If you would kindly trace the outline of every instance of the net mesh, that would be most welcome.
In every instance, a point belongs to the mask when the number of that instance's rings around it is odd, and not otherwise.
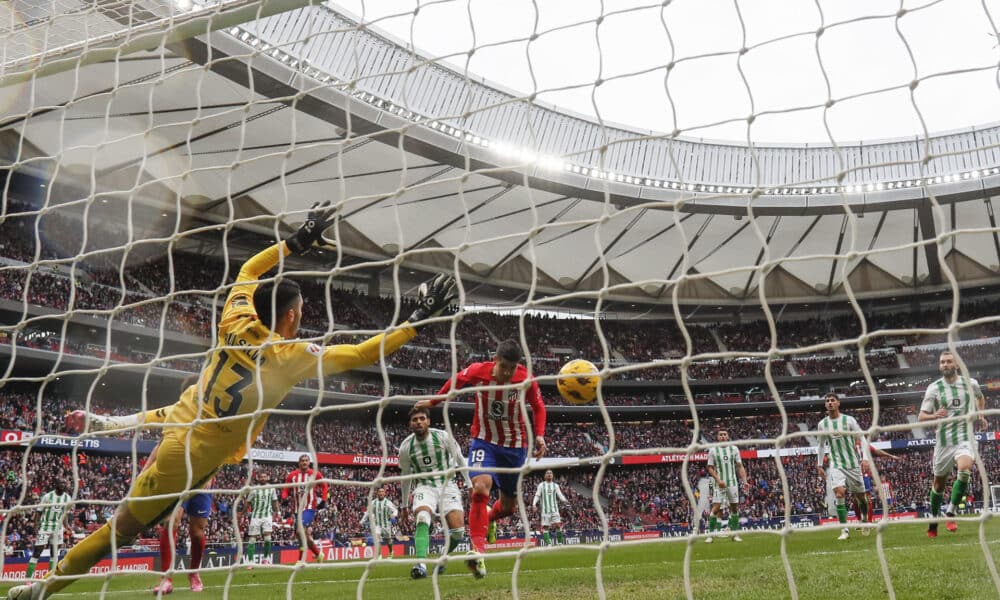
[[[780,572],[769,577],[795,599],[816,590],[793,548],[805,505],[831,493],[816,491],[813,461],[822,407],[788,400],[790,386],[803,398],[835,388],[864,398],[845,407],[885,449],[896,440],[933,441],[934,432],[898,408],[908,399],[913,417],[943,347],[956,351],[962,378],[986,372],[996,346],[997,313],[988,295],[966,300],[960,290],[993,282],[1000,257],[992,191],[1000,174],[1000,127],[933,135],[938,109],[921,102],[920,90],[984,75],[995,93],[996,54],[957,66],[937,62],[907,28],[957,4],[939,2],[846,14],[817,2],[810,26],[761,37],[759,15],[737,1],[718,20],[731,41],[721,50],[693,42],[684,25],[684,3],[553,11],[546,3],[528,3],[524,34],[497,40],[472,3],[437,2],[398,11],[294,2],[10,2],[2,10],[5,186],[0,281],[6,418],[1,449],[9,483],[4,495],[4,578],[20,578],[29,545],[56,479],[69,482],[76,539],[108,519],[142,469],[164,425],[117,419],[174,403],[187,375],[220,373],[217,344],[232,352],[238,344],[219,333],[224,301],[244,260],[297,230],[315,200],[333,198],[339,209],[326,246],[307,259],[288,257],[261,281],[299,280],[306,300],[300,338],[318,345],[351,344],[398,327],[412,311],[422,272],[455,274],[464,304],[492,310],[451,312],[422,328],[413,342],[333,381],[317,366],[279,407],[260,406],[252,415],[270,420],[243,465],[223,467],[215,476],[209,540],[222,543],[202,567],[223,594],[255,592],[241,569],[248,554],[250,493],[273,489],[279,497],[273,589],[286,596],[392,594],[376,554],[406,552],[407,526],[394,522],[388,550],[377,532],[365,543],[360,520],[383,486],[402,509],[396,460],[408,409],[472,363],[491,359],[497,340],[516,338],[550,402],[560,364],[579,355],[602,369],[597,403],[581,412],[553,408],[546,459],[499,471],[519,474],[511,540],[490,552],[505,594],[528,596],[532,569],[562,570],[539,544],[531,501],[545,468],[555,466],[573,521],[596,533],[572,536],[589,552],[586,581],[566,584],[602,598],[626,592],[614,553],[633,544],[684,547],[650,597],[701,595],[713,560],[698,553],[708,532],[706,452],[726,446],[715,431],[729,428],[751,474],[777,487],[755,519],[779,540]],[[852,88],[823,44],[872,27],[895,39],[906,68]],[[842,143],[838,108],[868,98],[874,105],[902,94],[918,137],[870,144]],[[652,77],[662,79],[662,133],[629,129],[627,109],[602,110],[601,94]],[[455,4],[469,16],[460,47],[425,55],[415,37]],[[573,30],[590,32],[595,71],[548,86],[540,75],[573,67],[578,57],[545,58]],[[116,587],[109,571],[193,569],[188,557],[167,566],[121,552],[77,586],[109,596]],[[758,143],[759,131],[782,117],[795,128],[804,114],[814,115],[827,139],[817,147]],[[809,96],[759,65],[791,47],[815,57]],[[961,526],[978,528],[976,590],[1000,589],[985,510]],[[469,453],[470,395],[451,392],[440,424]],[[883,594],[903,598],[889,543],[888,518],[874,532]],[[515,51],[521,83],[513,93],[476,76],[477,60],[510,60]],[[325,565],[296,565],[303,512],[315,511]],[[935,309],[895,320],[871,298],[935,293]],[[988,431],[971,476],[983,507],[992,506],[993,437]],[[727,417],[700,406],[731,399],[766,401],[768,417]],[[898,494],[916,495],[892,463],[871,461],[877,504],[892,503],[880,471],[887,469]],[[621,20],[656,30],[658,51],[638,54],[622,39]],[[834,307],[812,321],[784,316],[784,305],[813,301]],[[595,118],[578,117],[553,107],[578,92],[588,99]],[[694,95],[691,70],[714,71],[733,69],[730,88],[707,76]],[[712,95],[729,95],[720,111],[691,118],[692,105]],[[976,28],[996,36],[995,18],[985,3],[974,12]],[[630,531],[652,505],[662,519],[656,531]],[[291,477],[302,454],[321,472],[303,483]],[[80,437],[66,427],[64,414],[79,409],[89,413]],[[971,426],[981,414],[972,407],[945,422]],[[146,529],[131,550],[155,548],[155,532]],[[746,144],[695,141],[717,131]],[[554,307],[578,319],[544,319],[535,314]],[[654,406],[652,414],[618,409],[624,402]],[[906,459],[930,464],[930,453],[907,450]],[[448,581],[434,576],[435,598],[447,592]],[[187,500],[199,487],[192,479],[177,498]],[[184,463],[194,478],[196,453],[187,451]],[[620,490],[642,492],[638,508]],[[760,316],[741,324],[740,306]],[[410,32],[402,41],[381,28]],[[448,568],[465,569],[453,553]],[[640,319],[640,303],[656,318]]]

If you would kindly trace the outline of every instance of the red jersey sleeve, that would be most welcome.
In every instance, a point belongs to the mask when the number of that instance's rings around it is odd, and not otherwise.
[[[320,483],[321,490],[320,495],[323,502],[327,501],[329,497],[329,485],[325,481]],[[323,477],[322,473],[317,470],[316,473],[316,479],[322,479]]]
[[[537,382],[533,379],[526,393],[526,399],[532,410],[532,415],[533,427],[535,435],[544,437],[545,433],[546,419],[546,408]]]
[[[476,375],[480,369],[478,368],[484,363],[473,363],[455,375],[455,389],[460,389],[476,381]],[[450,378],[442,385],[437,394],[442,396],[447,394],[452,388],[452,378]],[[445,400],[441,398],[431,399],[432,405],[437,405]]]
[[[286,487],[281,490],[281,499],[283,500],[287,499],[291,491],[291,488]],[[286,477],[285,483],[292,483],[293,477],[294,472],[289,472]]]

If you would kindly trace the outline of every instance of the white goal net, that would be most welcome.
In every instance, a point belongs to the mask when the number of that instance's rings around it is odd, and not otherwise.
[[[0,176],[0,588],[26,584],[95,598],[203,587],[213,597],[540,597],[733,598],[752,580],[784,597],[934,594],[941,553],[977,567],[949,588],[955,598],[1000,595],[993,515],[1000,467],[993,407],[1000,384],[1000,227],[1000,134],[996,7],[959,1],[767,3],[727,2],[319,2],[303,0],[22,0],[0,5]],[[438,274],[455,277],[455,305],[433,315],[424,300]],[[454,480],[456,497],[433,490],[434,518],[418,517],[421,493]],[[573,358],[596,364],[600,377],[558,376]],[[431,450],[409,410],[428,399]],[[819,562],[842,574],[864,561],[863,573],[828,586]],[[578,406],[556,381],[597,397]],[[260,253],[284,240],[309,251]],[[506,339],[524,356],[503,359]],[[502,366],[525,366],[510,383]],[[449,437],[463,455],[448,459]]]

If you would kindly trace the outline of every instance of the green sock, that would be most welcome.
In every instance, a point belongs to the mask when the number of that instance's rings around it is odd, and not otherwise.
[[[942,494],[932,489],[930,493],[930,516],[933,517],[938,516],[943,499]]]
[[[868,502],[867,498],[863,496],[859,496],[857,499],[858,515],[857,514],[859,522],[868,522]]]
[[[729,529],[734,532],[739,530],[739,518],[737,513],[731,513],[728,520]]]
[[[448,554],[452,554],[455,549],[462,541],[464,536],[460,535],[454,536],[449,535]]]
[[[836,503],[836,510],[838,517],[838,521],[842,524],[847,524],[847,509],[844,498],[837,498]]]
[[[429,540],[429,525],[426,523],[418,522],[416,526],[415,539],[415,554],[417,558],[425,558],[428,556]]]
[[[272,544],[271,540],[265,540],[264,544],[263,557],[265,560],[269,560],[271,556],[271,550]]]
[[[950,501],[952,506],[955,507],[962,502],[962,500],[966,494],[968,486],[968,474],[964,474],[966,478],[963,482],[963,473],[959,471],[959,478],[954,483]]]
[[[550,545],[551,543],[551,539],[549,531],[545,530],[543,534],[544,545]]]
[[[712,515],[709,520],[709,532],[713,532],[718,530],[720,528],[720,524],[718,518],[714,515]]]
[[[247,557],[249,562],[253,562],[254,558],[256,545],[256,541],[250,541],[247,545]]]
[[[34,558],[30,558],[27,569],[26,578],[31,579],[36,569],[37,564],[37,560]]]
[[[561,544],[565,544],[565,536],[562,530],[561,529],[557,531],[557,538],[559,543]]]

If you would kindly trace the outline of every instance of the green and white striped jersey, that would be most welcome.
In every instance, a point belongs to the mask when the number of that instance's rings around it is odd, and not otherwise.
[[[928,386],[920,410],[932,414],[944,407],[947,411],[947,417],[956,417],[966,415],[977,406],[976,401],[982,394],[980,387],[976,379],[964,379],[960,377],[953,383],[947,383],[944,378],[940,378]],[[964,420],[940,425],[937,432],[937,444],[941,446],[952,446],[975,439],[972,423]]]
[[[422,485],[441,488],[454,479],[446,475],[445,471],[452,468],[460,468],[465,466],[465,460],[460,448],[452,436],[446,431],[429,427],[427,436],[421,440],[414,433],[404,439],[399,448],[399,467],[403,475],[417,474],[421,476],[402,481],[402,496],[404,502],[408,501],[411,487]]]
[[[265,519],[269,520],[273,519],[273,513],[274,503],[278,498],[275,488],[258,488],[250,491],[247,498],[250,509],[252,519]]]
[[[537,486],[532,505],[534,508],[541,499],[541,505],[540,512],[544,515],[549,515],[558,514],[558,506],[557,499],[566,504],[568,501],[561,491],[559,485],[554,482],[549,482],[543,481]]]
[[[828,416],[821,420],[817,426],[817,431],[821,433],[830,432],[825,435],[819,435],[818,455],[818,465],[822,467],[827,445],[829,446],[830,466],[842,469],[849,469],[860,468],[860,459],[858,453],[858,440],[862,440],[862,447],[867,450],[867,442],[863,440],[863,432],[855,418],[842,413],[836,418],[832,419]]]
[[[708,466],[714,467],[717,475],[728,487],[739,486],[739,481],[737,470],[737,466],[742,464],[739,448],[733,444],[729,446],[714,447],[709,450],[708,455]]]
[[[49,491],[42,496],[40,500],[40,505],[50,504],[53,506],[41,506],[37,510],[42,513],[38,526],[39,533],[51,533],[60,531],[63,525],[63,517],[68,509],[71,498],[69,493],[58,494],[54,491]]]
[[[398,509],[390,499],[387,497],[382,499],[375,498],[371,502],[368,510],[363,517],[361,521],[362,525],[367,522],[374,528],[378,528],[384,532],[391,530],[391,520],[395,518],[398,514]]]

